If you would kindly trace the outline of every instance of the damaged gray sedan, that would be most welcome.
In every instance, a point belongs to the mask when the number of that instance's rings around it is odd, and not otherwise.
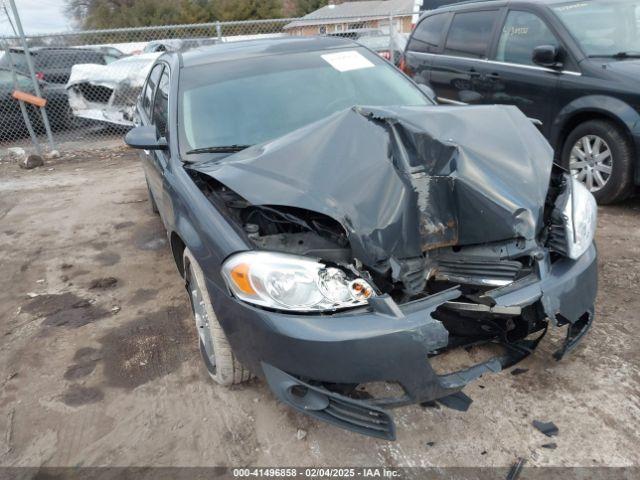
[[[503,106],[455,107],[435,106],[429,95],[387,62],[361,45],[337,38],[292,38],[220,45],[160,56],[150,72],[137,107],[140,126],[127,133],[126,143],[140,149],[153,208],[159,212],[167,230],[174,258],[190,295],[203,361],[211,377],[223,386],[242,382],[257,374],[281,401],[311,416],[366,435],[395,439],[395,427],[389,408],[433,400],[463,409],[469,403],[462,387],[486,373],[496,373],[530,355],[549,327],[567,330],[554,356],[559,359],[577,344],[592,324],[597,286],[594,198],[583,186],[553,164],[553,151],[534,126],[516,108]],[[451,351],[484,345],[498,351],[492,356],[451,371],[441,371],[433,365]]]

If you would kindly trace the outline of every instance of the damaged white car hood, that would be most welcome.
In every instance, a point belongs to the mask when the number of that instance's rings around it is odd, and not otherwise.
[[[161,54],[161,53],[148,53],[122,58],[107,65],[91,64],[77,64],[72,67],[70,76],[66,88],[82,83],[90,83],[94,85],[105,86],[113,88],[117,87],[120,83],[127,83],[132,86],[142,86],[153,63]]]
[[[123,58],[107,65],[91,64],[78,64],[73,66],[66,88],[68,93],[69,103],[74,116],[81,118],[123,126],[134,126],[133,120],[135,104],[147,76],[154,62],[162,52],[137,55]]]

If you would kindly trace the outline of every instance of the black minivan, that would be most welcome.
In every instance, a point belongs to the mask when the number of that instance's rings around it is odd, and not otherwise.
[[[431,85],[441,104],[509,104],[518,106],[540,129],[555,149],[557,159],[588,187],[600,203],[610,203],[626,198],[640,182],[640,0],[546,0],[538,1],[513,0],[505,1],[466,2],[435,9],[424,14],[411,35],[400,67],[417,82]]]

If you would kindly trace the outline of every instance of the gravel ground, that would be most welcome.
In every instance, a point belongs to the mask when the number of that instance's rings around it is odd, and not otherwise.
[[[200,363],[188,301],[170,253],[160,218],[150,213],[142,171],[135,154],[126,150],[105,150],[84,154],[76,152],[31,171],[20,170],[14,162],[0,165],[0,466],[178,466],[237,465],[288,466],[508,466],[521,457],[530,465],[595,466],[635,466],[639,465],[640,399],[640,200],[600,209],[598,240],[600,256],[600,289],[595,327],[576,351],[559,364],[550,357],[560,336],[547,336],[534,355],[518,366],[526,371],[516,376],[506,372],[482,378],[464,391],[475,401],[466,413],[440,408],[407,407],[395,411],[399,439],[394,443],[367,438],[314,421],[278,403],[261,380],[231,390],[213,385]],[[550,440],[532,427],[532,420],[554,421],[560,433]],[[554,441],[556,449],[541,447]]]

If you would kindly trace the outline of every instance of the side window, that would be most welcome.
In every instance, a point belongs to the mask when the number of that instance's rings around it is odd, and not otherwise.
[[[149,76],[143,92],[142,99],[142,107],[148,117],[151,117],[151,107],[153,103],[153,95],[155,91],[156,86],[160,77],[163,67],[160,63],[154,67]]]
[[[427,53],[437,52],[441,44],[444,29],[449,16],[446,14],[438,14],[426,18],[418,24],[412,36],[408,46],[408,50],[416,52]]]
[[[533,13],[521,11],[510,11],[507,17],[500,37],[496,54],[496,60],[504,62],[526,65],[534,65],[532,58],[532,54],[535,47],[546,45],[560,46],[555,36],[549,29],[543,20]]]
[[[492,10],[490,11],[485,11],[458,13],[454,16],[446,41],[444,53],[457,56],[476,58],[486,58],[488,47],[492,37],[494,25],[498,16],[498,10]]]
[[[169,73],[168,69],[165,69],[162,74],[156,92],[153,108],[152,122],[156,127],[158,133],[162,136],[167,136],[168,108],[169,86]]]

